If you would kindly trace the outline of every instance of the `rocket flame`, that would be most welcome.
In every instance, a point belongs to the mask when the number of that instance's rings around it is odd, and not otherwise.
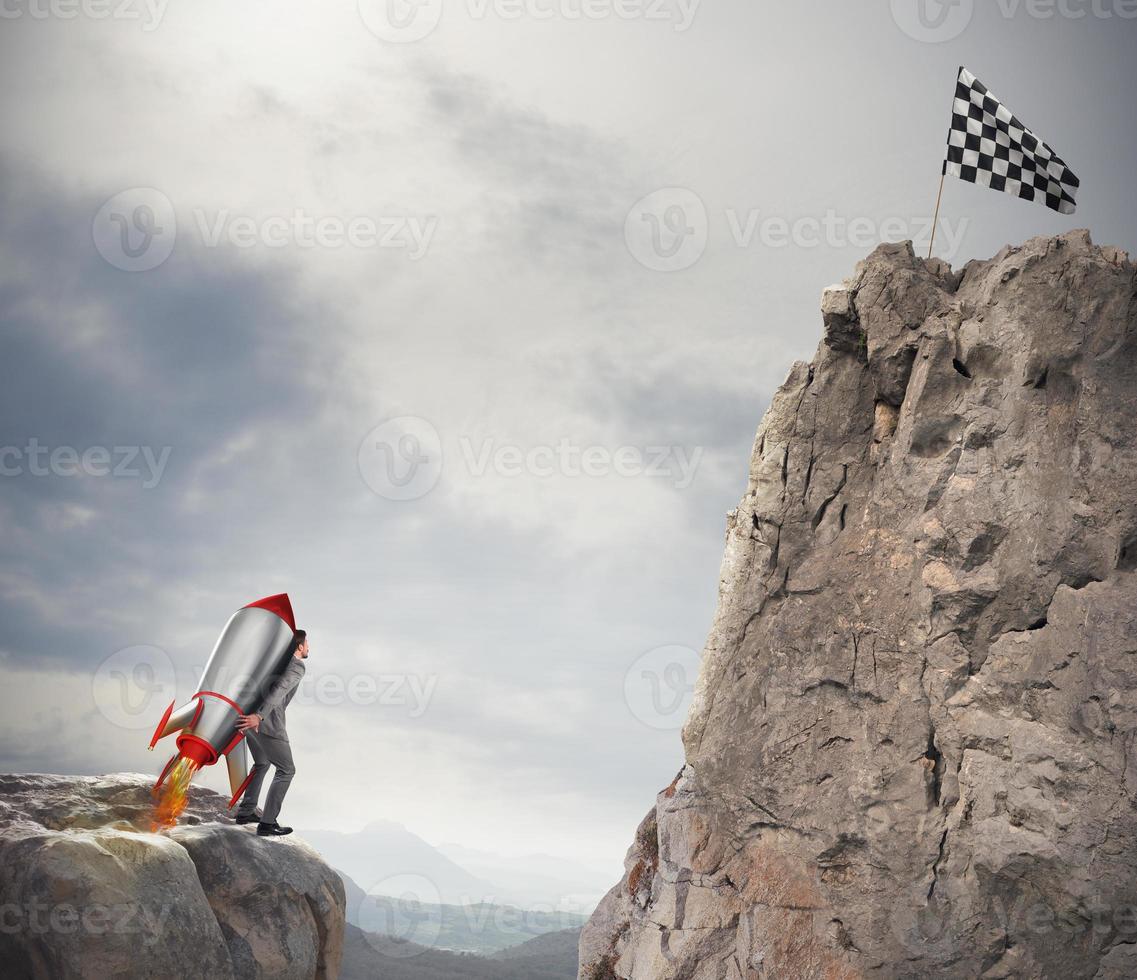
[[[176,825],[178,819],[188,803],[188,792],[191,781],[198,769],[198,763],[184,756],[178,759],[162,786],[160,793],[156,800],[151,825],[152,833],[169,829]]]

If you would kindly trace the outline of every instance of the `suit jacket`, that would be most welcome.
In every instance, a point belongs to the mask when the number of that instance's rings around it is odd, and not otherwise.
[[[305,664],[303,660],[293,656],[282,674],[274,683],[257,713],[262,719],[257,732],[261,735],[288,741],[285,713],[288,705],[293,698],[305,673]]]

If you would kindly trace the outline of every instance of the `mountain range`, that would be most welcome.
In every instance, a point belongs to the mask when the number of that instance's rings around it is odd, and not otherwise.
[[[508,857],[448,843],[436,847],[395,821],[374,821],[359,831],[302,830],[303,836],[333,865],[369,894],[398,897],[413,893],[415,900],[427,904],[467,905],[484,903],[547,911],[566,911],[588,915],[606,891],[612,877],[619,869],[597,869],[549,855],[535,854]]]

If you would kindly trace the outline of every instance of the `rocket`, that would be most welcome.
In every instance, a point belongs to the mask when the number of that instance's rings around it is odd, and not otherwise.
[[[158,724],[150,744],[151,751],[161,739],[177,731],[177,754],[166,764],[154,788],[156,794],[179,759],[189,760],[198,770],[226,758],[232,797],[228,805],[231,809],[244,791],[251,776],[244,733],[236,729],[240,715],[256,714],[272,685],[287,667],[295,632],[294,616],[287,593],[255,600],[232,615],[219,637],[199,681],[196,694],[178,708],[172,701]]]

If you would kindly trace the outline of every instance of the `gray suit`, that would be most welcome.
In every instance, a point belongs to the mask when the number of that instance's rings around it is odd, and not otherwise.
[[[285,670],[272,687],[258,712],[261,717],[259,732],[247,731],[245,737],[254,761],[251,778],[238,809],[238,815],[249,816],[254,814],[265,775],[271,764],[276,770],[266,800],[260,822],[276,823],[283,800],[295,773],[295,767],[286,729],[285,711],[294,696],[305,673],[305,661],[292,656]]]

